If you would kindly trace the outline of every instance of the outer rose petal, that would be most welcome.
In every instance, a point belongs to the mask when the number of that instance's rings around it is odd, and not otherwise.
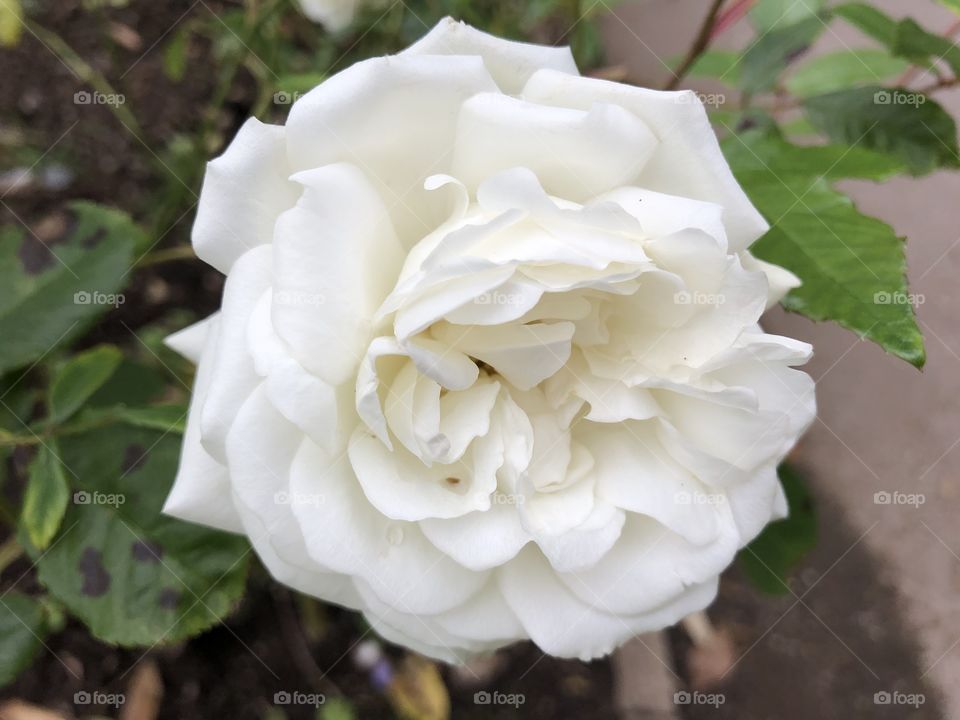
[[[416,524],[391,521],[372,507],[362,493],[347,458],[330,456],[307,440],[300,447],[289,471],[291,492],[302,497],[318,497],[315,504],[303,503],[294,506],[297,523],[293,530],[302,535],[314,562],[325,568],[355,575],[361,578],[378,598],[404,612],[432,614],[448,610],[465,602],[485,583],[487,574],[468,571],[432,546],[424,537]]]
[[[192,233],[193,246],[198,257],[222,272],[229,273],[235,260],[253,247],[272,242],[274,224],[280,213],[293,205],[300,191],[299,187],[287,179],[290,173],[286,158],[286,131],[285,127],[265,124],[251,117],[241,128],[224,153],[207,165]]]
[[[481,57],[503,93],[518,94],[529,78],[538,70],[548,68],[573,75],[580,75],[569,47],[552,47],[505,40],[481,31],[448,17],[440,21],[426,36],[404,51],[400,55],[477,55]]]
[[[543,69],[533,75],[523,89],[523,97],[530,101],[586,109],[598,102],[618,104],[634,113],[649,125],[660,140],[660,144],[634,184],[664,193],[679,195],[720,204],[724,207],[731,249],[738,250],[744,249],[766,232],[769,226],[750,201],[734,177],[722,154],[715,134],[711,128],[703,105],[692,91],[664,92],[601,80],[577,77]]]
[[[216,379],[202,405],[198,407],[204,447],[220,462],[226,463],[226,436],[242,403],[260,382],[247,349],[247,335],[250,318],[261,296],[268,290],[271,280],[271,246],[261,246],[243,255],[235,264],[226,281],[217,330],[216,344],[210,358],[211,372]]]
[[[380,197],[366,176],[355,165],[340,163],[296,174],[293,178],[305,188],[296,206],[283,214],[277,221],[274,249],[274,294],[271,313],[276,333],[289,347],[292,355],[302,366],[333,387],[352,380],[371,337],[372,318],[379,304],[394,282],[402,261],[402,252]]]
[[[297,447],[303,441],[300,432],[271,406],[261,385],[248,397],[240,409],[227,437],[228,467],[237,507],[246,534],[267,568],[278,580],[299,590],[351,607],[361,605],[350,577],[333,573],[315,563],[309,556],[293,512],[295,506],[290,493],[289,468]]]
[[[497,89],[479,57],[450,57],[438,62],[436,57],[412,55],[373,58],[356,64],[329,79],[293,103],[287,125],[287,153],[293,170],[308,170],[339,162],[350,162],[360,167],[377,187],[394,220],[397,234],[409,247],[446,218],[449,208],[439,206],[423,187],[425,178],[447,170],[459,107],[470,95]]]
[[[547,192],[567,200],[582,201],[627,183],[637,176],[656,148],[657,140],[647,125],[634,114],[615,105],[597,103],[587,112],[532,103],[498,93],[481,93],[467,100],[461,109],[451,173],[469,187],[475,188],[498,172],[521,166],[534,171]]]
[[[573,594],[560,580],[545,558],[532,548],[527,548],[517,558],[503,566],[499,572],[500,585],[508,604],[520,620],[530,637],[544,652],[561,657],[575,657],[585,661],[607,654],[634,635],[673,624],[688,614],[709,605],[715,595],[717,578],[693,586],[664,604],[640,614],[619,615],[608,609],[604,597],[593,595],[585,599]]]
[[[212,356],[210,349],[213,344],[219,318],[214,315],[166,338],[167,344],[198,364],[182,447],[179,466],[174,485],[164,505],[163,512],[187,521],[203,524],[231,532],[242,533],[243,527],[234,507],[227,468],[210,456],[200,443],[200,415],[199,410],[206,398],[212,378],[211,368]],[[202,357],[200,348],[208,348],[206,359]]]

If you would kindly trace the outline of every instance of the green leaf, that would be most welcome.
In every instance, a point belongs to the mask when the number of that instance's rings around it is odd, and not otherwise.
[[[873,7],[863,3],[853,2],[836,6],[831,10],[835,15],[841,17],[867,35],[875,39],[887,47],[891,47],[895,41],[897,22],[889,16]]]
[[[737,52],[717,50],[708,50],[701,55],[689,69],[688,76],[693,77],[716,79],[734,87],[739,83],[740,75],[739,67],[741,55]]]
[[[777,470],[786,495],[789,512],[788,517],[771,523],[745,548],[738,555],[739,564],[749,578],[760,590],[771,594],[784,594],[789,591],[788,580],[790,571],[815,547],[817,539],[817,523],[813,503],[802,477],[789,465],[783,464]]]
[[[327,74],[320,72],[307,72],[309,73],[291,74],[281,76],[276,82],[276,87],[277,91],[289,93],[304,93],[309,91],[321,84],[327,77]]]
[[[739,174],[766,171],[773,176],[780,174],[809,178],[811,182],[820,176],[829,180],[849,178],[876,180],[884,180],[904,172],[905,165],[896,157],[859,147],[832,145],[800,146],[789,143],[777,136],[758,132],[741,133],[738,139],[731,139],[724,142],[724,151],[728,161]],[[770,177],[774,182],[774,188],[780,187],[788,204],[792,205],[795,199],[776,181],[776,177]]]
[[[49,438],[40,448],[36,456],[30,465],[20,521],[21,529],[26,531],[31,543],[39,550],[44,550],[56,534],[60,526],[68,505],[70,494],[69,485],[57,452],[56,440]]]
[[[869,86],[810,97],[803,102],[803,106],[812,124],[834,142],[849,145],[857,145],[892,154],[900,158],[912,174],[921,175],[942,167],[951,168],[960,167],[955,124],[951,116],[935,101],[921,93],[905,89]]]
[[[187,409],[186,405],[168,404],[137,408],[123,408],[118,411],[118,420],[136,427],[158,430],[162,432],[171,432],[182,435],[186,429],[186,421]]]
[[[835,7],[833,13],[845,19],[863,32],[888,48],[891,53],[922,67],[931,67],[938,60],[942,59],[949,65],[955,74],[960,74],[960,51],[950,39],[927,31],[911,18],[905,18],[899,22],[873,7],[860,3],[849,3]],[[945,0],[959,5],[958,0]]]
[[[52,423],[59,423],[73,415],[115,372],[123,359],[122,353],[114,346],[102,345],[74,356],[56,375],[51,384],[48,421]]]
[[[761,0],[750,10],[750,19],[759,34],[777,28],[782,28],[802,21],[816,14],[824,8],[825,4],[824,0],[806,0],[802,2],[795,0]]]
[[[161,514],[161,508],[170,489],[179,459],[179,437],[152,430],[115,425],[61,439],[62,459],[75,476],[73,482],[78,490],[65,518],[60,536],[37,562],[39,581],[102,641],[128,646],[177,641],[210,628],[226,615],[242,593],[248,556],[248,542],[240,537],[179,521]]]
[[[190,26],[184,26],[177,31],[166,46],[163,53],[163,67],[165,75],[173,82],[179,82],[183,79],[187,65],[187,56],[188,44],[191,31]]]
[[[937,61],[942,60],[948,64],[955,75],[960,75],[960,49],[948,38],[928,32],[911,18],[904,18],[897,26],[894,41],[890,50],[895,54],[906,59],[921,67],[929,67],[935,65]]]
[[[355,720],[357,716],[353,707],[347,699],[340,697],[329,697],[321,708],[318,709],[316,716],[318,720]]]
[[[17,45],[21,36],[23,25],[22,21],[23,13],[22,6],[20,0],[4,0],[0,5],[0,46],[7,47],[13,47]]]
[[[814,58],[797,68],[785,81],[786,89],[795,96],[802,97],[826,93],[866,84],[874,84],[902,74],[909,66],[907,62],[899,58],[892,57],[886,50],[862,49],[833,52]]]
[[[150,404],[163,394],[166,388],[164,376],[152,367],[125,357],[120,365],[107,382],[92,395],[87,403],[87,407],[106,408],[122,405],[133,407]]]
[[[874,158],[868,162],[837,157],[837,149],[770,147],[777,138],[748,136],[725,139],[724,148],[735,174],[750,198],[774,227],[750,248],[757,257],[790,269],[803,281],[802,286],[790,292],[783,301],[784,307],[818,321],[831,320],[875,342],[889,352],[920,368],[925,360],[922,336],[917,325],[906,282],[903,242],[886,223],[859,213],[848,198],[830,187],[828,180],[843,177],[885,177],[887,170]],[[800,163],[801,153],[807,153],[807,160]]]
[[[813,16],[795,24],[765,33],[743,55],[741,64],[740,87],[749,92],[758,92],[773,89],[780,74],[790,61],[802,54],[815,40],[825,28],[824,20],[817,16]]]
[[[44,637],[47,633],[41,606],[30,597],[15,591],[7,591],[0,596],[0,687],[8,685],[24,670],[30,665],[42,646]]]
[[[5,227],[0,233],[0,374],[30,364],[46,354],[55,346],[64,344],[84,330],[98,316],[124,301],[120,291],[131,267],[133,244],[143,233],[125,214],[84,202],[72,204],[72,226],[65,241],[48,247],[18,227]]]
[[[941,4],[958,13],[960,13],[960,0],[938,0]]]

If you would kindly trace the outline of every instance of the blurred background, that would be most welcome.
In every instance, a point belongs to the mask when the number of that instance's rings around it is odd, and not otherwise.
[[[786,584],[761,589],[749,567],[733,566],[708,619],[635,640],[609,658],[588,664],[547,658],[530,644],[517,645],[467,670],[435,665],[379,642],[357,615],[301,597],[273,583],[254,561],[246,572],[246,591],[221,612],[223,623],[194,636],[121,648],[73,617],[82,613],[44,595],[43,556],[12,531],[0,547],[0,592],[42,597],[43,632],[0,621],[5,638],[19,634],[31,649],[26,662],[0,639],[0,720],[49,720],[76,717],[211,719],[486,718],[736,718],[740,720],[827,718],[960,718],[960,536],[955,519],[960,509],[960,326],[956,316],[960,272],[959,173],[938,170],[924,176],[841,183],[862,211],[890,223],[907,241],[908,270],[928,357],[922,372],[842,329],[773,309],[765,328],[813,343],[816,355],[808,370],[818,381],[819,419],[791,458],[806,491],[796,496],[795,556]],[[582,69],[598,76],[659,88],[669,86],[709,15],[718,9],[708,45],[736,57],[773,29],[823,7],[813,0],[758,2],[695,0],[579,0],[378,2],[363,10],[351,29],[331,35],[304,18],[292,1],[0,0],[0,219],[24,267],[40,275],[56,263],[48,249],[71,243],[83,216],[70,203],[81,199],[120,209],[135,221],[129,274],[120,299],[67,337],[76,351],[107,343],[123,348],[129,383],[170,404],[185,402],[192,369],[160,346],[162,336],[218,308],[223,277],[193,258],[187,244],[204,162],[221,150],[248,115],[281,123],[297,95],[359,58],[399,50],[448,13],[505,36],[572,45]],[[878,0],[869,4],[896,18],[908,16],[951,44],[960,36],[956,3],[927,0]],[[787,69],[850,48],[877,48],[878,41],[849,23],[829,21],[812,43],[783,59]],[[723,129],[745,127],[739,91],[693,67],[678,84],[698,90]],[[16,517],[34,454],[12,441],[1,448],[4,516]],[[933,95],[952,116],[960,115],[960,90],[946,82]],[[13,374],[18,389],[43,384],[45,360]],[[926,87],[936,72],[897,67],[897,84]],[[36,397],[26,395],[20,415],[30,422]],[[0,425],[12,437],[21,428],[5,416]],[[884,703],[884,696],[914,699],[913,703]]]

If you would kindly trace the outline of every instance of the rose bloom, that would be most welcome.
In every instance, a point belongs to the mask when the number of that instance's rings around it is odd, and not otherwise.
[[[747,249],[768,227],[732,177],[700,103],[692,92],[660,92],[579,76],[569,49],[506,42],[447,18],[408,51],[359,63],[324,82],[293,104],[286,127],[247,121],[224,154],[208,165],[192,237],[197,255],[227,276],[220,312],[168,339],[171,346],[199,364],[179,472],[165,511],[183,519],[245,534],[275,579],[305,593],[360,611],[383,638],[453,662],[529,637],[549,654],[589,659],[609,652],[634,634],[663,628],[712,602],[721,571],[765,525],[788,511],[775,468],[815,416],[813,382],[795,367],[810,358],[808,344],[764,333],[757,323],[762,312],[798,282],[789,272],[753,258]]]
[[[297,0],[302,12],[313,22],[321,23],[329,32],[338,32],[347,28],[353,20],[354,16],[363,2],[370,2],[370,0]]]

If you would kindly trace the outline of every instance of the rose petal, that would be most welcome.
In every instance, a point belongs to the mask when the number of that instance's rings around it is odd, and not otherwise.
[[[255,247],[272,242],[275,221],[281,213],[294,205],[301,189],[287,179],[290,173],[285,151],[286,129],[281,126],[263,124],[254,118],[249,118],[222,155],[208,163],[199,199],[192,235],[194,250],[201,259],[226,274],[240,256]]]
[[[274,259],[275,275],[272,315],[276,333],[288,345],[294,358],[305,368],[329,384],[335,386],[352,379],[372,335],[371,318],[394,282],[402,261],[402,251],[393,233],[390,221],[377,193],[361,171],[354,166],[341,163],[297,174],[294,178],[304,186],[304,192],[296,207],[283,214],[277,222]]]
[[[416,524],[392,521],[375,510],[363,495],[346,456],[332,457],[307,440],[300,448],[290,470],[290,489],[301,498],[317,497],[317,502],[294,505],[298,532],[302,533],[306,546],[314,561],[324,567],[359,576],[382,601],[408,613],[438,613],[458,606],[467,600],[485,583],[487,574],[472,572],[460,566],[431,545]]]
[[[209,455],[200,442],[200,427],[199,410],[205,399],[212,380],[210,355],[204,360],[197,354],[198,366],[191,399],[176,478],[163,507],[163,513],[185,520],[236,533],[243,533],[243,527],[234,507],[227,468]],[[196,342],[202,337],[207,349],[214,343],[218,320],[216,314],[177,333],[172,344],[181,353],[185,349],[192,353],[196,350]]]
[[[503,92],[516,94],[523,89],[524,85],[534,72],[543,68],[551,68],[560,72],[578,75],[578,71],[569,47],[560,47],[531,44],[506,40],[486,33],[448,17],[441,20],[428,34],[404,51],[400,55],[479,55]]]
[[[657,191],[716,203],[723,206],[731,250],[738,251],[744,249],[766,232],[769,226],[752,204],[734,177],[721,151],[702,104],[693,91],[665,92],[597,79],[577,77],[549,70],[541,70],[533,75],[523,88],[523,97],[529,101],[587,110],[597,101],[617,104],[634,113],[651,128],[660,141],[655,152],[633,184]]]
[[[614,105],[598,103],[586,111],[555,107],[529,102],[498,93],[479,93],[465,102],[461,110],[454,148],[452,174],[473,189],[497,172],[520,166],[532,170],[548,193],[571,201],[583,201],[629,182],[640,174],[641,169],[654,152],[657,141],[650,129],[632,113]]]
[[[398,236],[408,248],[448,217],[450,206],[440,203],[422,186],[426,177],[448,171],[458,109],[474,93],[497,89],[479,57],[447,57],[438,62],[436,57],[406,54],[360,61],[332,77],[293,103],[287,123],[288,158],[293,170],[308,170],[339,162],[350,162],[362,168],[381,195],[393,221]]]
[[[221,463],[226,463],[226,437],[241,405],[260,382],[247,347],[247,335],[250,318],[259,299],[268,289],[272,280],[271,258],[273,246],[261,246],[241,256],[235,263],[226,281],[222,301],[215,348],[211,358],[212,364],[211,372],[216,381],[212,383],[200,410],[201,442],[210,454]]]

